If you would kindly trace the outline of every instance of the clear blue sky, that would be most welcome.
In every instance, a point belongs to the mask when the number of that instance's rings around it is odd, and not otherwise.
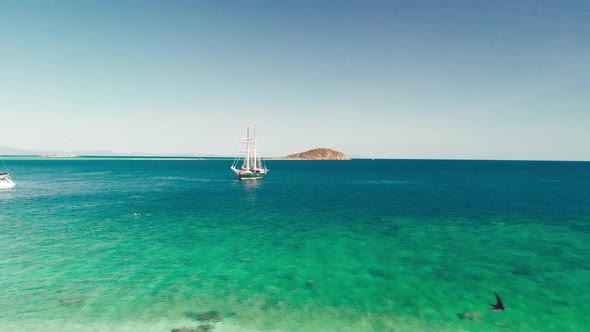
[[[0,145],[30,149],[89,150],[111,150],[117,152],[180,153],[232,155],[248,123],[256,122],[263,155],[278,156],[318,147],[331,147],[354,157],[403,158],[564,159],[590,161],[590,2],[585,1],[140,1],[48,1],[0,0]]]

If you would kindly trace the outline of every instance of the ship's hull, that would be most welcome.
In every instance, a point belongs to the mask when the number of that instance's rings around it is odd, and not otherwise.
[[[5,189],[9,189],[15,187],[15,184],[11,179],[8,173],[0,173],[0,190]]]
[[[240,180],[254,180],[261,179],[265,177],[267,173],[253,173],[249,172],[251,173],[238,173]]]
[[[0,190],[5,189],[10,189],[14,187],[15,187],[15,183],[13,182],[1,182],[0,185]]]
[[[240,180],[254,180],[261,179],[265,177],[268,171],[269,170],[265,168],[263,169],[250,170],[238,169],[234,167],[230,168],[237,174]]]

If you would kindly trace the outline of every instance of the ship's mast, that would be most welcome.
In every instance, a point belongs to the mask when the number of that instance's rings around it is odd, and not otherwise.
[[[250,133],[249,126],[248,126],[247,130],[246,145],[246,150],[245,167],[246,169],[250,169],[250,138],[249,131]]]
[[[254,130],[253,141],[254,153],[253,155],[254,169],[256,169],[258,168],[257,161],[257,151],[258,149],[256,139],[256,126],[254,123]]]

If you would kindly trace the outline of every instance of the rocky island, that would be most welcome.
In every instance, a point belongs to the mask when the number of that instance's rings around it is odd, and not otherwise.
[[[306,160],[351,160],[346,155],[341,152],[337,151],[327,148],[316,148],[318,149],[313,149],[305,152],[294,154],[289,155],[285,157],[279,158],[277,159],[283,159]]]

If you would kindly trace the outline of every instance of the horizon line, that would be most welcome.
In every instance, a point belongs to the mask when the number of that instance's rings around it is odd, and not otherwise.
[[[154,159],[158,158],[173,159],[190,159],[203,160],[203,158],[222,159],[232,159],[237,157],[234,155],[180,155],[138,154],[92,155],[60,155],[18,154],[0,154],[0,157],[19,158],[28,158],[54,160],[93,158],[137,158]],[[440,161],[517,161],[540,162],[590,162],[590,160],[574,159],[504,159],[482,158],[434,158],[428,157],[422,158],[416,157],[412,158],[380,157],[349,157],[349,160],[401,160]],[[348,160],[326,159],[300,159],[280,157],[268,157],[261,157],[266,160],[281,161],[346,161]]]

